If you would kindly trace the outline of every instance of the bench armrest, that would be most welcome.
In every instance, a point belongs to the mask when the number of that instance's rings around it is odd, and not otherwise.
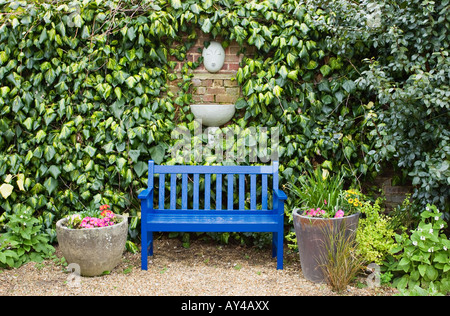
[[[142,200],[144,200],[148,199],[150,194],[152,193],[153,189],[153,187],[149,188],[145,189],[147,190],[143,190],[140,194],[139,192],[138,198]]]
[[[287,195],[281,190],[277,189],[279,190],[274,190],[274,193],[276,197],[280,200],[285,200],[287,199]]]

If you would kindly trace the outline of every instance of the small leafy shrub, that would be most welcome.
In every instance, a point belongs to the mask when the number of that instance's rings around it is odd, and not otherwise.
[[[410,289],[401,289],[399,294],[394,295],[397,296],[445,296],[441,292],[440,293],[432,281],[427,289],[424,289],[417,285],[415,285],[413,289],[409,290]]]
[[[438,210],[436,206],[428,204],[425,211],[421,212],[421,220],[417,228],[411,232],[411,236],[400,235],[396,235],[397,246],[390,250],[392,254],[398,254],[398,261],[391,261],[388,265],[389,270],[395,273],[393,285],[402,290],[405,289],[413,290],[419,287],[426,290],[433,284],[441,293],[450,293],[450,241],[446,235],[442,233],[443,229],[447,226],[446,222],[442,219],[442,213]]]
[[[356,236],[356,239],[359,244],[358,253],[362,255],[367,263],[373,262],[377,264],[381,264],[384,258],[388,255],[390,250],[394,247],[395,243],[394,238],[395,233],[391,227],[390,229],[390,217],[383,215],[381,207],[381,200],[377,199],[373,204],[368,201],[364,202],[360,210],[363,215],[360,219]]]
[[[390,213],[391,219],[391,227],[395,230],[409,230],[415,228],[419,223],[421,218],[420,214],[424,208],[416,201],[411,199],[411,195],[409,193],[404,200],[401,205],[397,205]]]
[[[5,227],[7,232],[0,236],[0,267],[18,267],[25,263],[30,261],[41,262],[48,257],[54,252],[54,248],[49,244],[49,239],[48,235],[42,232],[42,226],[37,219],[33,217],[33,208],[20,204],[15,204],[12,214],[5,214],[6,222]]]

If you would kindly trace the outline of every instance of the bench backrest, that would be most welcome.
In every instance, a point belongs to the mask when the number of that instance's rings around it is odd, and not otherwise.
[[[265,211],[270,210],[272,197],[268,193],[278,189],[278,162],[274,161],[272,165],[264,166],[204,166],[182,165],[157,165],[150,159],[149,166],[148,187],[153,188],[158,187],[157,201],[158,210],[228,210],[242,210],[246,209],[254,211],[258,210]],[[188,190],[192,190],[192,200],[188,198]],[[238,202],[233,201],[235,191],[238,196]],[[176,203],[180,196],[181,191],[181,203]],[[165,193],[168,188],[169,194]],[[216,203],[211,203],[212,199]]]

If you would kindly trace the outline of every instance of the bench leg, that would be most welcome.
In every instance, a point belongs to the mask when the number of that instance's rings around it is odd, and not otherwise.
[[[277,269],[282,270],[283,268],[283,233],[275,232],[273,232],[272,245],[272,257],[277,257]]]
[[[149,252],[149,256],[153,256],[153,232],[148,232],[148,242]]]
[[[284,237],[282,232],[278,233],[276,233],[277,237],[277,268],[278,270],[282,270],[283,268],[283,241]]]
[[[153,254],[153,233],[151,232],[145,232],[141,234],[141,269],[143,270],[147,270],[148,268],[148,255],[152,256]]]
[[[147,256],[148,257],[147,238],[147,231],[146,233],[145,231],[141,233],[141,270],[147,270],[148,260]]]
[[[277,237],[278,233],[277,232],[273,232],[272,235],[272,257],[276,257],[277,255]]]

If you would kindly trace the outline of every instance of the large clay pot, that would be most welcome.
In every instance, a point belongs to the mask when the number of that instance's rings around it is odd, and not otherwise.
[[[126,243],[128,231],[128,224],[127,217],[116,214],[122,221],[112,226],[80,229],[71,229],[66,227],[67,218],[59,220],[56,224],[56,228],[58,243],[62,253],[68,264],[73,263],[80,265],[80,272],[82,276],[95,276],[100,275],[106,271],[110,271],[116,267],[120,262]]]
[[[297,210],[293,210],[293,215],[294,227],[296,233],[301,265],[302,272],[305,278],[313,282],[320,283],[326,282],[326,278],[322,271],[321,265],[325,264],[326,253],[327,249],[326,242],[330,241],[330,235],[335,236],[343,230],[345,230],[345,237],[348,238],[355,235],[359,220],[359,213],[339,218],[320,218],[305,216],[298,214]]]

